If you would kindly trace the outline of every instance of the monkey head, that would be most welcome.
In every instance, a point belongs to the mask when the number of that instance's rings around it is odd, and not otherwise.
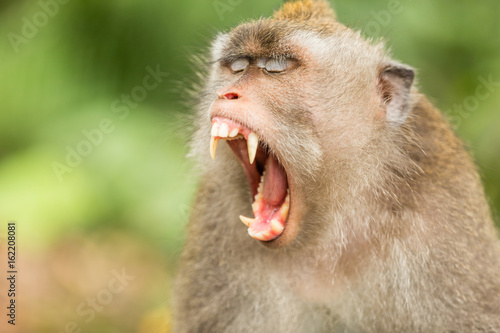
[[[351,180],[357,176],[357,184],[374,182],[385,165],[395,164],[390,158],[380,161],[381,152],[373,158],[369,149],[392,151],[399,149],[395,146],[397,134],[409,113],[410,93],[414,75],[412,69],[390,60],[382,45],[369,43],[358,33],[337,22],[326,1],[305,1],[289,2],[271,18],[245,23],[226,33],[220,34],[212,45],[210,74],[205,85],[203,101],[200,106],[201,122],[195,137],[195,147],[206,147],[203,152],[194,152],[204,158],[203,164],[212,165],[211,170],[219,168],[230,159],[237,159],[242,167],[230,172],[245,173],[248,183],[242,190],[251,195],[253,218],[240,216],[250,235],[270,247],[282,247],[307,234],[315,223],[314,218],[333,208],[322,205],[333,200],[318,200],[327,196],[333,198],[340,206],[353,190]],[[225,154],[215,160],[217,145],[222,139],[234,154]],[[209,152],[215,161],[209,161]]]

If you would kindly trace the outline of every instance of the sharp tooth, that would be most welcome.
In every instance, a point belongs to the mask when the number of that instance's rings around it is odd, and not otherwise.
[[[272,221],[271,219],[270,226],[272,231],[277,234],[281,234],[281,233],[284,229],[284,228],[280,222],[278,220],[274,219]]]
[[[253,132],[251,132],[248,136],[247,146],[250,163],[251,164],[253,164],[257,150],[257,149],[259,142],[257,135]]]
[[[237,128],[235,128],[229,132],[229,137],[236,137],[238,135],[239,131],[239,129]]]
[[[218,135],[219,127],[218,123],[213,123],[211,130],[211,136],[213,137],[217,137]]]
[[[220,127],[218,131],[218,136],[222,138],[224,138],[228,137],[228,131],[229,133],[228,125],[225,123],[223,123]]]
[[[250,227],[250,225],[254,222],[255,222],[256,219],[254,218],[255,219],[250,218],[240,215],[239,217],[242,222],[248,227]]]
[[[285,201],[280,209],[280,213],[284,221],[287,219],[290,205],[289,203],[290,201],[289,194],[287,194]]]
[[[212,159],[215,159],[216,152],[217,146],[219,139],[215,139],[213,135],[211,138],[210,147],[210,152]]]

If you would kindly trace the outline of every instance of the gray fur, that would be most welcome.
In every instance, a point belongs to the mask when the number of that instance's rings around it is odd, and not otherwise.
[[[380,44],[372,45],[356,33],[336,22],[331,13],[330,24],[322,14],[326,2],[305,0],[290,4],[273,19],[247,23],[218,38],[212,53],[215,57],[201,95],[191,153],[200,165],[201,183],[194,205],[175,293],[173,332],[500,332],[500,247],[480,179],[472,160],[444,118],[411,83],[413,78],[409,69],[399,65],[387,68],[392,61]],[[256,102],[253,110],[239,110],[238,117],[243,117],[267,142],[294,181],[304,207],[298,233],[290,242],[277,248],[264,246],[247,235],[245,226],[239,222],[238,215],[251,216],[251,195],[243,170],[228,147],[221,142],[214,162],[209,157],[210,115],[216,91],[228,86],[240,89]],[[228,72],[217,62],[225,53],[236,52],[234,47],[252,49],[258,59],[268,52],[296,53],[306,61],[294,71],[264,82],[260,74],[237,75]],[[380,87],[381,74],[402,92],[385,105]],[[273,49],[268,51],[255,42],[263,40]],[[315,15],[307,15],[308,7]]]

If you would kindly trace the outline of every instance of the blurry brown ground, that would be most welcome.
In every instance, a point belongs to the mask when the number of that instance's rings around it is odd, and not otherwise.
[[[2,322],[2,332],[64,332],[66,325],[73,325],[84,332],[166,332],[170,326],[168,303],[169,299],[169,291],[172,286],[172,267],[175,259],[158,252],[156,248],[127,234],[114,231],[87,235],[67,235],[64,239],[53,243],[50,249],[29,256],[23,255],[19,262],[17,324],[15,328]],[[123,290],[107,298],[108,292],[110,280],[114,279],[113,271],[121,274],[125,272],[128,278],[126,285],[119,282],[113,283],[112,287]],[[82,302],[88,305],[82,306],[85,316],[79,316],[75,313]],[[89,297],[94,298],[97,304],[95,308],[87,302]],[[92,311],[96,317],[87,314]]]

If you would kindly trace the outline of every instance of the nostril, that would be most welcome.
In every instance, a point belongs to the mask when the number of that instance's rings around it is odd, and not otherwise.
[[[239,95],[235,93],[228,93],[223,96],[224,99],[234,100],[235,99],[239,99]]]

